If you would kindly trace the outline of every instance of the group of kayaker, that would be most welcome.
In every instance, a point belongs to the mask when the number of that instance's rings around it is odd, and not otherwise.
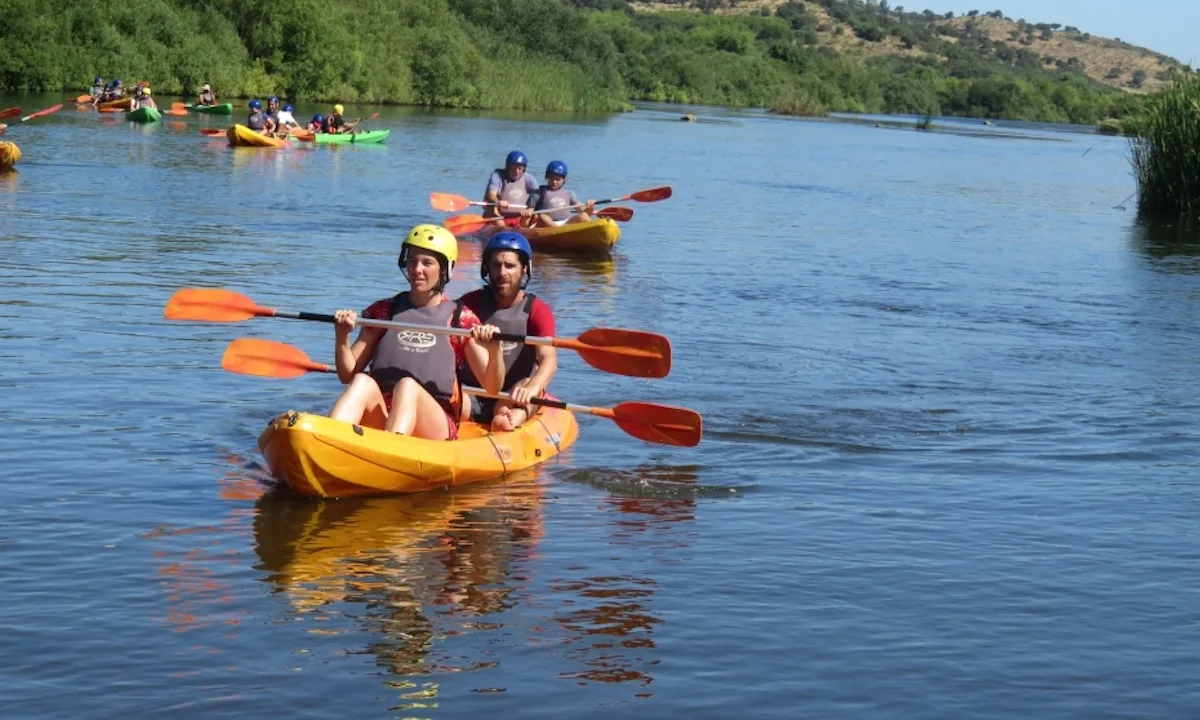
[[[542,185],[526,173],[527,157],[521,150],[514,150],[507,155],[504,168],[494,170],[489,178],[484,195],[484,218],[496,218],[495,224],[503,227],[505,218],[521,217],[523,225],[549,227],[589,221],[595,207],[594,199],[582,204],[573,190],[568,190],[565,186],[568,170],[565,161],[553,160],[547,166],[545,174],[546,184]]]
[[[352,310],[339,310],[335,316],[335,355],[338,377],[348,386],[333,407],[330,418],[417,437],[442,440],[456,439],[460,422],[471,420],[504,432],[518,428],[537,410],[530,400],[543,395],[558,366],[554,347],[498,342],[497,332],[546,337],[555,335],[554,315],[547,305],[524,289],[532,276],[532,250],[527,240],[517,232],[501,231],[492,236],[483,250],[480,273],[487,286],[452,301],[444,292],[458,257],[457,239],[443,227],[424,223],[413,228],[402,243],[398,260],[411,289],[373,303],[361,313],[363,318],[413,324],[443,326],[470,330],[468,337],[364,326],[352,344],[349,338],[360,316]],[[481,386],[487,393],[510,392],[511,400],[464,399],[462,385]]]
[[[93,106],[106,102],[110,102],[125,97],[125,90],[120,79],[116,78],[106,84],[101,76],[96,76],[92,87],[89,91],[92,97],[92,102]]]
[[[280,97],[271,95],[264,110],[260,100],[252,99],[249,104],[250,111],[247,120],[247,127],[260,133],[272,137],[286,137],[301,127],[294,117],[294,106],[288,103],[280,107]],[[326,116],[316,113],[303,129],[312,133],[335,133],[352,132],[359,121],[346,122],[343,115],[344,109],[341,104],[335,104],[331,112]]]

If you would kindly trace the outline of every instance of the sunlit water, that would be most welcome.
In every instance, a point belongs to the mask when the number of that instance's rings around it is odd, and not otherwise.
[[[610,717],[1192,717],[1200,703],[1192,659],[1200,641],[1196,379],[1200,374],[1200,262],[1194,245],[1135,224],[1125,141],[1076,133],[946,122],[947,133],[696,109],[700,123],[678,123],[679,108],[650,107],[606,119],[509,117],[385,110],[374,125],[393,129],[386,146],[236,151],[197,132],[222,120],[190,117],[145,127],[70,109],[8,131],[24,152],[19,174],[0,177],[0,449],[6,498],[0,505],[0,698],[9,717],[199,716]],[[516,146],[530,154],[534,170],[562,158],[579,193],[603,198],[670,183],[673,199],[639,206],[610,260],[536,257],[534,290],[554,307],[564,337],[601,325],[665,332],[675,344],[672,376],[653,383],[600,374],[566,353],[553,389],[566,400],[597,405],[644,399],[702,411],[707,433],[695,450],[641,444],[605,420],[585,419],[579,443],[538,471],[453,493],[325,504],[269,492],[254,440],[268,418],[287,407],[327,411],[340,387],[328,375],[276,382],[222,373],[219,355],[239,335],[280,339],[328,361],[333,335],[326,325],[267,319],[227,326],[164,322],[162,304],[179,286],[228,286],[275,307],[323,312],[364,306],[403,287],[394,259],[406,229],[430,218],[429,191],[481,195],[488,171]],[[453,291],[477,286],[478,244],[465,241]],[[37,110],[58,98],[25,96],[2,103]]]

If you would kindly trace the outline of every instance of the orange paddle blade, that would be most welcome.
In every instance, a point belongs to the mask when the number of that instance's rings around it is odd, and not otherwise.
[[[13,107],[0,111],[0,119],[17,116],[21,113],[21,107]]]
[[[702,434],[702,418],[697,412],[688,409],[642,402],[625,402],[619,404],[610,411],[612,415],[603,414],[612,418],[623,431],[632,436],[652,443],[675,446],[694,447],[700,442]]]
[[[653,202],[667,199],[672,196],[672,189],[668,186],[644,190],[633,193],[625,198],[641,202]]]
[[[313,132],[293,128],[289,130],[289,136],[294,139],[307,142],[311,142],[315,141],[315,136]]]
[[[216,128],[202,128],[199,132],[203,135],[213,137],[219,136],[223,137],[227,135],[227,130]]]
[[[180,101],[172,102],[171,108],[179,108],[186,109],[188,108],[188,104]]]
[[[470,206],[470,202],[465,196],[436,192],[430,193],[430,202],[433,209],[444,212],[458,212],[466,209]]]
[[[611,219],[623,222],[631,220],[634,214],[633,210],[629,208],[619,207],[606,208],[598,212],[597,216]]]
[[[162,111],[163,114],[179,116],[186,116],[188,113],[185,108],[177,108],[173,107]]]
[[[222,358],[221,368],[231,372],[262,377],[289,379],[301,376],[311,371],[324,372],[332,372],[328,365],[313,362],[302,350],[293,346],[269,340],[245,338],[240,338],[233,341],[227,348]]]
[[[593,367],[610,373],[633,377],[650,378],[660,378],[668,376],[671,366],[671,347],[669,339],[662,335],[642,331],[604,328],[591,328],[575,339],[554,339],[553,346],[575,350],[583,360]]]
[[[186,288],[176,291],[170,298],[164,310],[164,318],[171,320],[181,320],[211,322],[237,322],[260,316],[272,317],[275,313],[274,309],[257,306],[251,298],[230,290],[215,288]]]
[[[75,103],[84,103],[91,102],[93,98],[90,94],[84,94],[86,95],[81,95],[76,98]]]
[[[124,113],[126,109],[122,108],[113,108],[99,107],[97,112],[104,113]]]
[[[38,111],[22,118],[22,122],[36,118],[45,116],[56,112],[62,108],[64,104],[60,104]]]
[[[492,220],[485,219],[480,215],[462,215],[449,218],[444,223],[444,227],[456,236],[458,235],[474,233],[488,225]]]

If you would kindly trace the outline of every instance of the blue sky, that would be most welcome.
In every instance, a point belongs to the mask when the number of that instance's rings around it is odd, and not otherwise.
[[[1117,0],[907,0],[889,0],[891,5],[903,5],[907,11],[921,11],[927,9],[940,13],[952,11],[959,15],[973,9],[986,12],[998,9],[1014,20],[1021,18],[1034,23],[1058,23],[1078,27],[1082,31],[1109,38],[1118,37],[1124,41],[1162,53],[1194,66],[1200,65],[1200,0],[1143,0],[1136,2]]]

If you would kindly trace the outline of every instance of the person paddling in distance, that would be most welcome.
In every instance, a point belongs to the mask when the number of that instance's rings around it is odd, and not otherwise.
[[[267,127],[267,119],[262,107],[261,101],[257,99],[252,99],[249,103],[249,112],[247,120],[247,127],[258,132],[265,134]]]
[[[480,275],[488,286],[470,292],[458,299],[465,309],[472,311],[481,322],[495,325],[502,332],[543,337],[555,336],[555,318],[548,305],[525,289],[532,276],[532,252],[528,240],[517,232],[501,231],[491,237],[483,249]],[[491,424],[492,431],[512,431],[520,426],[539,409],[530,403],[531,398],[542,396],[557,370],[557,351],[553,346],[535,345],[502,342],[504,374],[502,389],[512,395],[512,401],[471,397],[470,419],[481,424]],[[458,371],[462,384],[479,385],[472,367],[464,366]]]
[[[541,227],[553,227],[571,223],[586,222],[591,219],[590,213],[595,213],[595,200],[588,200],[585,206],[572,216],[572,208],[581,204],[574,191],[565,187],[568,170],[564,162],[556,160],[548,164],[545,175],[547,184],[540,186],[536,192],[530,195],[527,210],[521,214],[527,221],[531,218],[534,225]],[[552,212],[537,214],[533,212],[543,210],[552,210]]]
[[[527,157],[521,150],[514,150],[507,155],[504,169],[495,169],[490,176],[483,199],[485,203],[491,203],[484,210],[483,217],[497,219],[493,224],[503,227],[503,217],[518,217],[526,207],[531,194],[536,193],[538,189],[538,182],[526,173]]]
[[[285,136],[289,134],[292,128],[299,129],[300,126],[293,116],[294,108],[292,104],[287,104],[279,111],[277,120],[278,124],[278,132]]]
[[[212,90],[210,85],[206,83],[202,86],[198,101],[195,105],[203,107],[215,106],[217,103],[215,95]]]
[[[94,79],[94,83],[89,92],[94,101],[98,97],[102,96],[105,90],[105,85],[101,76],[97,75]]]
[[[130,109],[135,110],[147,107],[157,109],[156,103],[152,97],[151,88],[148,86],[139,86],[136,91]]]
[[[498,392],[505,376],[503,352],[499,342],[491,340],[499,328],[482,324],[473,312],[444,294],[457,258],[457,239],[444,227],[424,224],[414,227],[402,243],[399,261],[410,283],[410,290],[374,303],[362,312],[365,318],[471,329],[471,338],[364,326],[352,345],[348,339],[358,320],[355,311],[339,310],[335,315],[335,353],[338,377],[348,386],[334,406],[330,418],[418,437],[447,441],[457,437],[462,400],[456,370],[464,361],[481,377],[484,390]]]
[[[325,122],[325,117],[318,113],[314,115],[311,121],[306,126],[306,130],[313,133],[319,133],[324,132]]]
[[[272,96],[268,98],[265,114],[266,118],[266,127],[264,133],[273,137],[277,135],[279,131],[280,100],[278,96]]]

